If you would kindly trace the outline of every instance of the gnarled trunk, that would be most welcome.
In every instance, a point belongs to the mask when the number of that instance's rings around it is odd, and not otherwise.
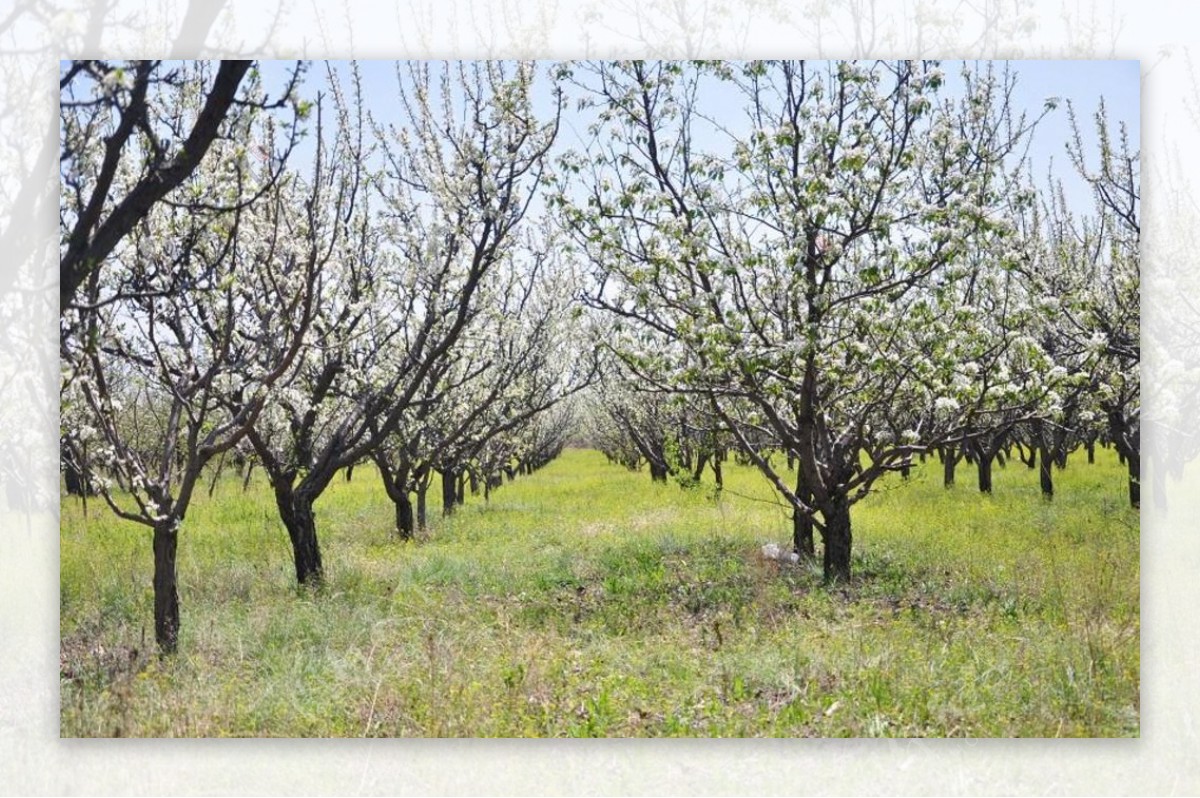
[[[323,580],[323,565],[316,531],[313,498],[304,490],[292,490],[288,485],[280,484],[275,487],[275,494],[278,510],[288,532],[292,546],[297,580],[300,585],[319,586]]]
[[[153,579],[155,630],[156,641],[161,654],[174,654],[177,649],[180,620],[176,565],[179,518],[169,517],[156,523],[153,529],[154,570]]]

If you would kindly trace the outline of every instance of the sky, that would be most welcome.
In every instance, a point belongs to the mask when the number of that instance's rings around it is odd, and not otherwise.
[[[1080,212],[1090,210],[1092,202],[1090,190],[1072,169],[1064,146],[1071,136],[1067,100],[1074,105],[1085,147],[1091,150],[1090,166],[1096,164],[1096,135],[1092,117],[1103,98],[1112,125],[1125,122],[1133,149],[1140,148],[1140,62],[1133,60],[1049,60],[1007,62],[1017,76],[1013,100],[1019,110],[1025,110],[1032,119],[1041,114],[1048,98],[1060,98],[1059,106],[1041,121],[1030,144],[1029,155],[1035,180],[1042,181],[1051,165],[1062,180],[1069,205]],[[369,108],[382,117],[396,119],[396,70],[394,61],[360,61],[359,65],[363,79],[364,98]],[[586,125],[585,119],[568,104],[563,113],[563,125],[559,146],[564,149],[583,145]],[[266,86],[279,86],[294,62],[262,62],[262,68]],[[303,93],[312,97],[325,81],[325,62],[311,62]],[[551,81],[542,71],[536,97],[543,107],[550,108]],[[948,77],[958,72],[961,62],[946,61],[941,66]],[[948,79],[944,91],[953,91],[953,82]],[[740,108],[731,108],[731,112],[740,114]],[[548,67],[551,62],[541,62],[542,68]],[[299,157],[308,158],[302,150]]]

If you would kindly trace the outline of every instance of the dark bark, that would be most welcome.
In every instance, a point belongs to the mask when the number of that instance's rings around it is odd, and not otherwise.
[[[320,586],[324,577],[322,560],[316,530],[313,499],[305,490],[295,490],[281,482],[276,484],[274,490],[278,510],[286,528],[292,545],[296,575],[299,584],[303,585]]]
[[[347,466],[344,473],[345,479],[347,483],[351,482],[354,468],[354,464],[350,464],[352,465]]]
[[[1048,450],[1043,446],[1038,448],[1039,470],[1039,479],[1041,491],[1044,498],[1048,499],[1052,499],[1054,494],[1053,475],[1052,471],[1053,467],[1053,458]]]
[[[372,456],[377,468],[387,496],[392,500],[395,508],[396,528],[398,536],[403,540],[412,539],[414,532],[413,508],[408,489],[410,465],[406,459],[402,458],[397,466],[392,463],[384,451],[378,449]]]
[[[417,524],[419,528],[423,530],[427,528],[427,494],[429,483],[425,481],[418,482],[416,493],[417,497],[416,508],[417,506]]]
[[[980,492],[992,494],[993,483],[992,482],[992,464],[994,457],[989,451],[981,451],[977,453],[976,462],[978,474],[978,483]]]
[[[852,541],[850,511],[847,497],[834,494],[822,509],[824,528],[822,535],[824,546],[824,556],[823,569],[826,582],[848,582],[851,576],[851,555]]]
[[[810,559],[815,558],[814,525],[811,517],[796,508],[793,512],[793,539],[794,551],[803,559]]]
[[[793,508],[793,537],[794,551],[804,559],[815,558],[814,526],[812,517],[798,508]],[[798,471],[795,491],[797,498],[812,507],[812,496],[810,491],[806,489],[801,476]]]
[[[84,497],[95,495],[82,470],[76,466],[72,460],[68,459],[63,462],[65,488],[68,495]]]
[[[1088,464],[1095,464],[1095,439],[1088,439],[1085,444],[1085,448],[1087,455],[1087,460]]]
[[[959,456],[954,448],[949,446],[941,449],[941,455],[943,467],[943,479],[944,487],[948,488],[953,487],[955,480],[955,471]]]
[[[667,468],[664,466],[651,460],[650,465],[650,475],[653,482],[660,482],[664,483],[667,481],[668,473]]]
[[[1027,456],[1023,447],[1018,443],[1018,455],[1022,462],[1031,470],[1036,468],[1038,460],[1036,446],[1031,444]]]
[[[175,653],[177,649],[180,624],[180,619],[176,564],[179,519],[170,517],[155,524],[153,531],[154,573],[153,577],[155,636],[160,653],[167,655]]]
[[[394,501],[397,531],[399,536],[402,540],[411,540],[414,536],[414,510],[412,502],[406,491],[403,496]]]
[[[457,499],[456,481],[457,477],[456,473],[451,469],[437,470],[441,478],[442,500],[442,511],[444,516],[451,516],[454,512]]]

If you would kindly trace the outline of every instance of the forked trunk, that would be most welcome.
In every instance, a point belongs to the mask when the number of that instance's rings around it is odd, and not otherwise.
[[[277,506],[288,533],[292,545],[297,582],[302,585],[319,586],[323,580],[323,565],[316,531],[313,499],[304,491],[293,491],[289,486],[281,485],[275,488]]]
[[[154,525],[153,536],[154,566],[153,585],[156,642],[162,655],[174,654],[177,649],[180,621],[176,566],[179,520],[173,516]]]

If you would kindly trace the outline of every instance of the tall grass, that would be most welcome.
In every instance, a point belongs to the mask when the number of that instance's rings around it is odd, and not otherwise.
[[[400,543],[392,532],[393,512],[372,469],[357,467],[352,483],[335,483],[316,508],[329,581],[319,592],[296,589],[287,539],[265,484],[254,482],[246,493],[232,475],[191,509],[182,532],[179,561],[183,625],[178,656],[163,661],[153,655],[150,532],[118,521],[94,502],[86,519],[76,499],[63,500],[61,540],[61,732],[67,736],[304,736],[413,735],[436,736],[1130,736],[1139,731],[1138,514],[1124,506],[1123,469],[1104,451],[1093,466],[1078,458],[1057,475],[1054,502],[1041,499],[1035,474],[1017,462],[997,472],[995,496],[982,496],[966,484],[944,490],[937,462],[916,469],[906,485],[897,477],[854,509],[855,580],[827,589],[813,567],[779,565],[758,556],[761,543],[787,541],[791,524],[766,483],[750,469],[726,466],[726,490],[716,499],[709,484],[687,491],[608,464],[596,452],[569,450],[553,464],[494,493],[489,503],[475,497],[418,542]]]

